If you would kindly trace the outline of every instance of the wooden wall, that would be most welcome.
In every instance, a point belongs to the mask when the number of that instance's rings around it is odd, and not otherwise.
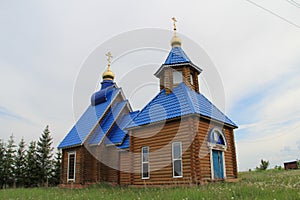
[[[233,129],[227,126],[222,128],[219,124],[198,116],[189,116],[179,119],[170,121],[165,123],[161,123],[143,126],[138,129],[130,130],[130,147],[129,151],[118,152],[114,146],[107,147],[104,144],[88,150],[83,146],[66,149],[62,150],[61,183],[67,185],[67,177],[68,155],[68,151],[76,151],[76,175],[75,184],[82,184],[95,183],[103,181],[124,185],[135,185],[188,184],[200,184],[201,182],[211,180],[211,171],[210,150],[207,144],[208,133],[212,128],[221,127],[227,141],[227,148],[224,152],[226,171],[226,178],[237,178],[237,165]],[[183,178],[173,178],[172,157],[172,142],[182,142],[182,162]],[[141,149],[144,145],[149,147],[150,179],[142,179],[141,174]],[[96,158],[88,151],[92,151]]]
[[[199,156],[200,170],[197,174],[197,177],[200,177],[199,181],[211,180],[211,167],[210,154],[210,150],[207,144],[207,140],[208,134],[211,129],[216,127],[221,129],[225,135],[227,142],[227,148],[224,152],[226,173],[226,178],[237,178],[237,170],[236,153],[235,146],[233,129],[227,126],[222,127],[222,124],[214,122],[210,122],[209,120],[201,118],[202,119],[194,119],[194,123],[197,124],[198,130],[198,142],[195,138],[195,143],[196,149],[199,153],[198,158]]]
[[[187,64],[186,66],[174,67],[165,68],[159,77],[160,79],[160,90],[164,89],[165,87],[167,95],[168,94],[171,93],[172,89],[178,85],[178,84],[173,85],[173,70],[178,70],[182,71],[183,81],[187,86],[199,93],[200,93],[199,89],[199,85],[198,76],[200,74],[189,66]],[[194,84],[192,85],[190,82],[190,74],[194,75],[193,76],[193,80]]]
[[[127,151],[120,151],[120,178],[119,176],[120,184],[123,185],[130,185],[131,183],[131,168],[130,157],[130,153]]]
[[[168,184],[185,184],[190,182],[191,178],[191,152],[190,145],[193,139],[192,133],[190,131],[189,120],[186,118],[173,121],[164,124],[160,124],[147,126],[131,131],[130,146],[132,171],[131,178],[131,183],[135,185],[140,185],[147,184],[151,185]],[[173,178],[172,163],[172,142],[182,142],[182,154],[183,178]],[[141,174],[141,148],[144,146],[149,146],[150,179],[142,179]]]
[[[212,179],[211,172],[210,150],[207,143],[208,134],[211,129],[217,127],[221,127],[227,140],[227,148],[224,152],[226,172],[226,178],[237,178],[237,170],[236,153],[234,140],[233,129],[229,127],[225,126],[222,128],[221,124],[213,122],[209,120],[195,116],[190,116],[168,122],[164,125],[160,124],[152,125],[148,125],[130,132],[131,138],[130,153],[131,151],[131,168],[132,172],[131,177],[131,184],[136,185],[142,185],[147,184],[151,185],[168,184],[199,184]],[[172,142],[176,142],[178,141],[182,141],[183,165],[183,178],[173,178],[172,169]],[[141,174],[141,148],[144,146],[149,146],[150,179],[142,179]],[[123,181],[121,178],[121,185]]]
[[[119,183],[119,169],[118,171],[119,163],[119,155],[117,151],[112,151],[114,150],[110,149],[115,147],[105,147],[103,151],[99,150],[99,146],[88,150],[83,146],[78,147],[65,149],[62,151],[61,180],[61,184],[79,184],[83,185],[85,184],[96,183],[102,181],[114,183]],[[72,151],[76,151],[76,161],[75,182],[67,182],[68,152]],[[101,159],[105,159],[105,163],[100,163]],[[106,157],[105,158],[101,158],[100,154]],[[111,157],[108,163],[108,157]],[[99,154],[95,154],[96,150]],[[90,151],[93,152],[91,155]]]

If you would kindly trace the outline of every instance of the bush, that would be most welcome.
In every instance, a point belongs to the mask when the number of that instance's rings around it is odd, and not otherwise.
[[[256,170],[266,170],[269,166],[270,162],[269,164],[269,161],[266,161],[262,159],[261,160],[260,166],[256,167]]]
[[[276,170],[283,170],[283,167],[281,166],[277,166],[277,165],[273,168]]]

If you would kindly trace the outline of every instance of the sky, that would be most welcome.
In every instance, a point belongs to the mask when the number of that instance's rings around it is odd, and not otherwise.
[[[158,80],[152,75],[165,60],[170,48],[170,40],[172,36],[172,22],[170,18],[174,16],[178,19],[178,32],[182,39],[182,46],[192,61],[203,69],[200,78],[200,90],[234,121],[239,127],[235,132],[235,137],[238,159],[238,169],[242,171],[255,168],[262,159],[269,160],[271,166],[282,165],[284,161],[300,159],[300,30],[300,0],[280,0],[250,1],[244,0],[174,1],[140,1],[136,0],[118,1],[87,1],[69,0],[59,1],[0,1],[0,89],[1,93],[0,104],[0,138],[5,142],[12,133],[17,143],[22,137],[28,142],[37,139],[48,124],[56,147],[90,103],[90,95],[98,89],[102,74],[106,67],[105,52],[110,49],[115,56],[112,65],[117,84],[122,87],[133,108],[140,109],[158,92]],[[211,83],[215,74],[215,80],[221,80],[223,88],[215,90]],[[155,43],[152,48],[145,48],[149,43]],[[135,51],[123,53],[127,49]],[[136,49],[143,46],[142,51]],[[156,33],[160,35],[157,41]]]

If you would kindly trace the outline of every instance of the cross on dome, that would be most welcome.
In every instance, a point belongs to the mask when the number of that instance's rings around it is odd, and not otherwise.
[[[173,25],[174,35],[171,40],[171,46],[174,47],[178,46],[179,48],[181,45],[181,40],[178,36],[177,38],[176,32],[177,28],[176,25],[177,19],[174,17],[170,18],[173,20]]]
[[[103,80],[113,80],[115,75],[114,74],[110,69],[112,55],[110,51],[105,54],[107,57],[108,64],[107,69],[103,74],[103,76],[102,74]]]

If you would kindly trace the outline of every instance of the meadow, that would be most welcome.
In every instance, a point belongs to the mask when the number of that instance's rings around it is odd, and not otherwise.
[[[68,199],[72,200],[79,199],[89,200],[98,199],[128,199],[132,200],[155,199],[177,199],[181,200],[200,199],[247,199],[252,200],[256,199],[287,200],[293,200],[300,199],[300,170],[287,171],[273,170],[268,170],[266,171],[261,171],[243,172],[239,173],[239,177],[240,181],[235,183],[210,183],[205,185],[185,187],[165,188],[151,188],[147,187],[143,188],[125,187],[116,187],[104,184],[95,185],[85,189],[71,189],[49,188],[25,188],[0,190],[0,199],[6,199],[4,200],[15,199],[25,200],[30,199],[47,199],[51,200]]]

